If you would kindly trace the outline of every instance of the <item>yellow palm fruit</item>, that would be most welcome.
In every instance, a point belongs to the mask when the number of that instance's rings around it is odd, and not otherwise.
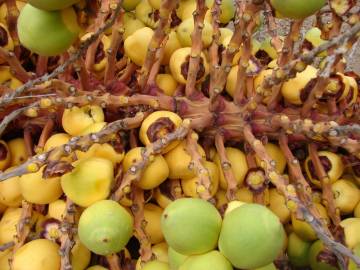
[[[156,83],[159,88],[163,91],[165,95],[172,96],[177,88],[178,84],[176,80],[174,79],[172,75],[168,74],[158,74],[156,77]]]
[[[28,156],[24,139],[22,138],[17,138],[10,140],[7,144],[10,152],[11,158],[10,166],[16,166],[24,162],[28,159]]]

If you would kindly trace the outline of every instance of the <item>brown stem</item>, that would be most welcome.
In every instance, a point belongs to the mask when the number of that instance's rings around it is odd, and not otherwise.
[[[32,138],[32,131],[30,127],[24,129],[24,138],[27,154],[28,156],[32,156],[34,153],[34,144]]]
[[[10,52],[6,50],[2,47],[0,47],[0,58],[4,59],[4,60],[9,64],[11,72],[16,78],[25,83],[26,82],[27,82],[32,78],[22,66],[15,54],[14,52]]]
[[[48,61],[48,57],[44,56],[38,56],[36,67],[36,75],[39,76],[43,76],[47,71]]]
[[[122,270],[120,263],[119,256],[118,258],[117,254],[113,254],[106,256],[106,259],[109,265],[109,270]]]
[[[37,147],[37,153],[41,152],[43,148],[44,147],[46,142],[50,136],[53,130],[55,124],[53,119],[51,118],[49,118],[44,127],[40,136]]]

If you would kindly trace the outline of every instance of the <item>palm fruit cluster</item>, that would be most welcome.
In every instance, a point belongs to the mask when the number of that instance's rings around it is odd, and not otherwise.
[[[347,63],[345,56],[353,57],[353,49],[360,36],[360,1],[316,0],[70,0],[7,0],[0,3],[0,270],[236,270],[310,269],[315,270],[360,269],[360,77]],[[289,25],[285,35],[278,35],[278,23]]]

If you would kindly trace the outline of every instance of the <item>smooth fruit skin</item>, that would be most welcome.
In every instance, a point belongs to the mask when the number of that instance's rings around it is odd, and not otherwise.
[[[303,19],[315,13],[319,10],[326,4],[326,0],[271,0],[270,2],[274,9],[282,15],[288,18],[295,19]]]
[[[192,45],[192,40],[191,36],[194,29],[194,22],[193,18],[189,18],[185,20],[178,26],[176,31],[178,39],[183,47],[191,47]],[[202,40],[204,48],[206,48],[211,45],[212,39],[213,31],[212,27],[210,23],[206,21],[204,21],[204,26],[202,30]]]
[[[77,235],[75,238],[75,244],[71,250],[70,258],[72,266],[72,270],[82,270],[86,268],[89,265],[91,257],[91,253],[80,241],[79,237]]]
[[[349,218],[345,219],[340,222],[340,226],[343,227],[345,236],[345,244],[351,249],[360,244],[360,218]]]
[[[142,1],[140,0],[123,0],[121,5],[122,5],[123,8],[127,11],[131,11],[135,9],[137,5]]]
[[[151,261],[145,264],[141,269],[142,270],[170,270],[168,263],[163,262],[155,260],[156,261]]]
[[[127,243],[132,235],[133,229],[133,219],[126,209],[116,202],[111,200],[103,200],[95,203],[83,211],[79,221],[78,232],[81,242],[91,251],[100,255],[107,255],[121,251]]]
[[[179,270],[194,270],[192,269],[201,270],[215,269],[218,270],[232,270],[233,268],[229,261],[218,251],[214,251],[216,250],[200,255],[196,255],[188,257],[185,261],[180,267]]]
[[[354,210],[356,206],[360,199],[360,192],[356,185],[352,182],[348,180],[343,179],[339,179],[339,180],[332,184],[331,188],[334,195],[335,205],[336,207],[340,209],[341,214],[351,214]]]
[[[39,9],[50,11],[59,10],[69,7],[74,4],[78,2],[80,2],[80,0],[28,0],[28,3],[35,7]]]
[[[14,255],[13,270],[56,270],[60,269],[60,263],[59,246],[51,241],[46,239],[38,239],[27,243],[19,249],[18,249]]]
[[[149,241],[153,244],[157,244],[163,241],[164,239],[163,232],[162,234],[161,227],[161,217],[163,210],[163,209],[158,206],[154,204],[149,203],[144,205],[144,218],[147,223],[145,229],[146,234],[149,236]]]
[[[113,170],[113,165],[111,161],[106,159],[93,157],[86,159],[77,161],[75,164],[75,168],[69,173],[65,174],[61,177],[61,185],[66,195],[75,203],[83,207],[87,207],[96,202],[104,199],[108,197],[114,177]]]
[[[156,77],[156,83],[159,88],[163,91],[165,95],[169,96],[173,96],[177,88],[178,84],[176,80],[169,74],[158,74]]]
[[[77,23],[77,17],[75,11],[71,8],[66,9],[59,11],[46,11],[38,9],[28,4],[27,4],[22,10],[18,18],[17,25],[18,33],[21,44],[33,52],[45,56],[54,56],[65,52],[77,38],[79,33],[80,29]]]
[[[310,265],[312,270],[334,270],[338,269],[338,267],[327,264],[328,263],[318,261],[318,258],[317,258],[319,254],[324,248],[324,246],[320,239],[319,241],[314,242],[311,247],[309,251],[309,257]]]
[[[168,258],[169,262],[170,270],[178,270],[179,268],[185,261],[188,257],[187,255],[182,255],[184,254],[179,253],[170,247],[168,249]]]
[[[16,138],[11,140],[7,143],[11,156],[11,161],[10,166],[16,166],[26,161],[28,157],[28,156],[24,139],[22,138]]]
[[[285,224],[290,220],[291,214],[286,204],[286,200],[284,196],[278,192],[276,188],[271,188],[269,191],[269,197],[270,203],[269,208],[273,213],[277,215],[282,223]]]
[[[221,227],[222,219],[216,208],[210,203],[201,199],[191,198],[183,198],[175,201],[168,205],[162,215],[161,222],[161,226],[165,239],[169,246],[179,253],[186,255],[192,255],[201,254],[210,251],[216,247]]]
[[[150,190],[158,186],[168,178],[169,174],[169,168],[163,156],[161,155],[155,155],[153,159],[149,163],[147,167],[143,171],[140,180],[135,184],[145,190]],[[127,152],[122,163],[124,172],[128,171],[131,166],[142,159],[142,151],[146,149],[143,147],[136,147]]]
[[[304,267],[309,265],[309,253],[311,245],[311,242],[309,242],[305,241],[298,236],[294,233],[291,233],[288,238],[287,254],[292,265],[293,265],[297,267]]]
[[[113,146],[107,143],[101,144],[94,143],[86,152],[78,151],[76,151],[76,154],[79,159],[85,159],[89,158],[94,157],[102,158],[110,160],[112,162],[114,166],[122,161],[124,157],[125,153],[123,152],[119,152],[115,150]]]
[[[276,171],[280,174],[282,174],[283,173],[286,166],[286,159],[284,155],[279,146],[276,145],[271,143],[267,143],[265,146],[265,148],[271,159],[275,161],[275,165]],[[257,165],[261,167],[261,160],[257,157],[256,156],[256,161]]]
[[[21,216],[22,209],[20,208],[8,208],[4,213],[0,221],[0,245],[9,242],[14,241],[14,240],[16,236],[16,226],[20,220]]]
[[[264,206],[256,204],[245,204],[235,209],[225,216],[222,227],[219,239],[219,250],[235,267],[244,269],[262,267],[274,261],[281,251],[283,247],[285,236],[285,232],[283,227],[277,216]]]
[[[16,176],[11,178],[10,178],[5,181],[0,182],[0,203],[7,206],[12,207],[17,207],[21,206],[21,203],[23,199],[21,192],[20,185],[20,177]]]
[[[96,266],[92,266],[86,269],[87,270],[107,270],[109,269],[99,265],[94,265]]]
[[[349,265],[348,270],[357,270],[359,269],[354,261],[350,259],[349,261]],[[360,256],[360,245],[357,245],[353,250],[353,252],[356,256]]]

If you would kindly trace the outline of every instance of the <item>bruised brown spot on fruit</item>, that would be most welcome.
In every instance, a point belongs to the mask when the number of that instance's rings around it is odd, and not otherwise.
[[[4,160],[6,159],[8,154],[8,150],[4,144],[2,143],[0,143],[0,160]]]
[[[152,17],[155,23],[156,22],[160,19],[160,11],[159,10],[155,10],[152,15]]]
[[[184,78],[187,79],[189,68],[190,56],[187,56],[185,61],[181,66],[181,73]],[[199,66],[199,68],[196,79],[197,80],[201,79],[204,75],[206,71],[205,69],[204,62],[204,61],[202,57],[200,57]]]
[[[106,238],[101,241],[105,243],[109,242],[110,241]]]
[[[150,125],[147,131],[147,137],[149,138],[150,142],[154,142],[161,138],[165,135],[174,131],[176,128],[175,124],[167,117],[162,117],[158,119],[154,122],[154,123]]]
[[[103,42],[100,41],[96,51],[95,58],[95,63],[97,64],[101,62],[105,57],[104,45]]]
[[[331,170],[332,166],[331,161],[327,158],[329,157],[324,156],[320,156],[319,158],[323,167],[325,171],[325,172],[329,172]],[[315,168],[313,162],[310,160],[308,163],[309,170],[311,174],[312,178],[316,179],[317,177],[315,170]]]
[[[46,167],[45,166],[42,177],[46,179],[49,178],[54,177],[58,177],[63,175],[66,173],[71,172],[74,168],[71,164],[65,161],[50,161]]]
[[[170,27],[173,28],[181,24],[182,20],[177,16],[176,10],[173,10],[171,14],[171,22]]]
[[[0,46],[6,46],[8,43],[8,35],[6,29],[0,26]]]
[[[306,85],[302,90],[301,88],[300,94],[300,98],[302,102],[305,102],[310,94],[312,90],[316,84],[317,80],[316,78],[312,79],[306,84]]]
[[[318,262],[322,262],[332,266],[337,267],[337,265],[338,265],[336,256],[332,252],[327,249],[320,251],[318,255],[317,256],[317,260]]]
[[[255,56],[260,62],[263,66],[266,66],[267,65],[273,60],[266,51],[262,50],[258,50],[255,55]]]

